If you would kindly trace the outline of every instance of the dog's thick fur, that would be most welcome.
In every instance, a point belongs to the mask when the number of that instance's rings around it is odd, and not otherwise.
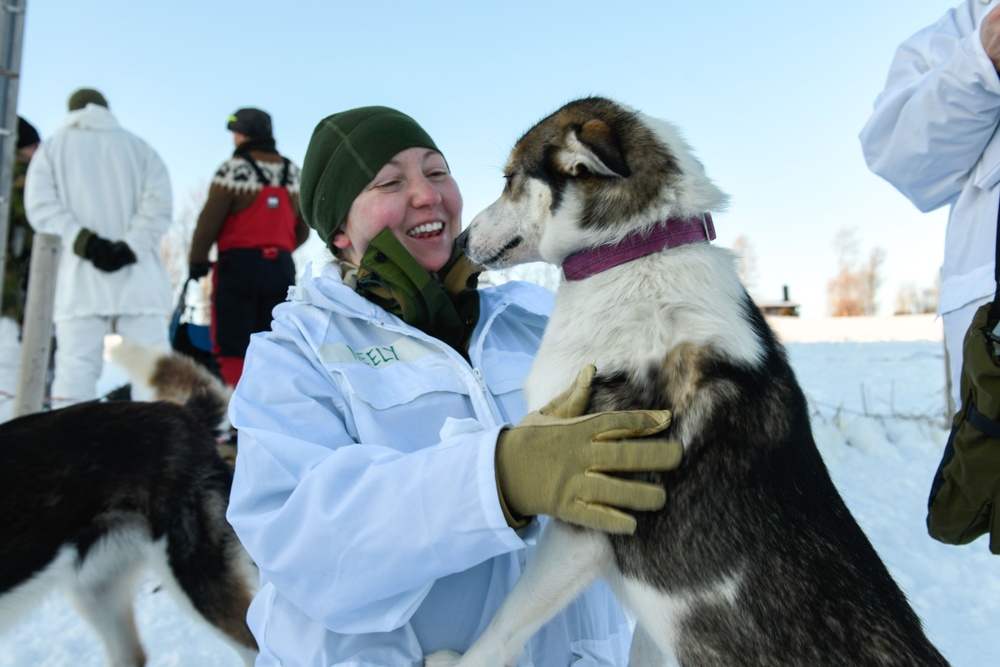
[[[598,368],[589,410],[668,409],[674,412],[669,435],[684,446],[684,458],[678,470],[644,476],[665,486],[668,500],[662,511],[639,514],[634,536],[606,535],[551,520],[543,533],[537,555],[487,630],[457,665],[513,665],[529,636],[597,578],[604,575],[637,622],[629,660],[631,666],[734,667],[940,667],[948,664],[925,636],[921,623],[836,490],[812,438],[806,402],[783,349],[742,286],[730,251],[701,242],[660,251],[578,281],[562,281],[553,314],[526,386],[529,409],[538,409],[572,382],[579,369],[590,362]],[[722,209],[726,201],[673,127],[600,97],[571,102],[530,129],[515,145],[506,168],[506,186],[500,198],[473,220],[465,239],[468,256],[492,269],[540,259],[560,266],[567,256],[584,248],[611,244],[636,231]],[[455,665],[456,655],[434,654],[426,665]]]
[[[127,341],[113,351],[113,359],[128,369],[134,381],[148,381],[162,400],[155,402],[97,401],[30,415],[0,424],[0,525],[6,526],[0,553],[0,625],[12,623],[53,588],[67,591],[76,608],[101,636],[109,666],[126,667],[145,665],[146,657],[135,626],[132,603],[135,586],[145,565],[151,565],[165,587],[184,609],[207,623],[238,652],[247,665],[252,665],[258,650],[244,617],[256,586],[256,572],[225,516],[233,473],[216,452],[218,428],[224,422],[229,393],[216,379],[187,357],[174,353],[160,354]]]

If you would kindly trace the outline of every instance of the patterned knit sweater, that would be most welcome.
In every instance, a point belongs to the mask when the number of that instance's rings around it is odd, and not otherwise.
[[[217,238],[227,217],[249,207],[253,202],[265,184],[261,182],[256,171],[244,157],[234,156],[220,166],[212,180],[206,202],[200,214],[193,234],[189,259],[192,263],[209,261],[209,252]],[[308,239],[309,227],[302,216],[299,204],[299,167],[290,161],[288,184],[289,199],[297,220],[296,235],[296,248]],[[265,151],[251,151],[250,155],[268,179],[267,185],[280,185],[284,164],[280,153]]]

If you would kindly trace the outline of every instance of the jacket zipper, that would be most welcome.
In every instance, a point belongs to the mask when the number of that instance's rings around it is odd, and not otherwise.
[[[476,367],[472,367],[472,371],[478,382],[481,390],[485,394],[483,395],[488,395],[488,392],[486,384],[480,369],[477,365]]]

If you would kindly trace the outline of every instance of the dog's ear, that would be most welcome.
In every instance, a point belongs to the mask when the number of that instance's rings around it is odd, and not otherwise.
[[[617,137],[609,125],[599,120],[591,120],[576,128],[571,128],[567,130],[563,148],[556,154],[559,165],[568,175],[579,176],[584,169],[601,176],[610,177],[629,177],[631,173],[624,156],[624,152]]]

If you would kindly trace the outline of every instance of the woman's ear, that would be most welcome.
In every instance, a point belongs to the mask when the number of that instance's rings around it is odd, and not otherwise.
[[[345,250],[351,246],[351,240],[343,227],[334,233],[330,241],[331,245],[341,250]]]

